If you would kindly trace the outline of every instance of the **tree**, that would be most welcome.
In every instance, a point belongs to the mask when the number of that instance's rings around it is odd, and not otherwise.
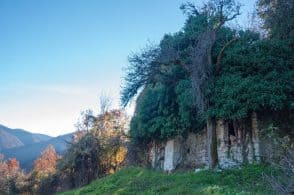
[[[48,179],[52,177],[56,174],[57,168],[57,163],[61,158],[56,152],[54,147],[52,145],[48,145],[42,152],[39,158],[35,160],[33,169],[29,179],[30,181],[30,190],[34,193],[38,193],[39,189],[43,189],[44,183],[44,181],[48,181]],[[49,193],[44,192],[43,194],[47,194]]]
[[[264,175],[265,180],[266,180],[277,194],[293,194],[294,186],[294,173],[293,169],[294,165],[294,144],[289,135],[283,136],[280,134],[280,130],[272,124],[271,124],[262,131],[263,136],[262,138],[265,145],[265,149],[267,154],[265,157],[267,161],[275,168],[276,173],[269,173]]]
[[[235,3],[235,1],[231,0],[212,0],[205,4],[202,10],[198,11],[194,5],[190,3],[182,5],[183,12],[188,14],[189,17],[197,17],[205,19],[202,26],[202,31],[199,35],[197,41],[192,45],[191,52],[191,63],[185,65],[191,74],[192,86],[196,104],[200,115],[205,113],[208,109],[210,103],[210,99],[205,95],[205,90],[209,81],[210,81],[213,75],[213,67],[212,50],[214,45],[216,41],[216,35],[219,30],[226,22],[231,20],[235,18],[239,15],[240,5]],[[209,117],[207,120],[207,133],[208,155],[209,167],[214,168],[217,164],[216,126],[216,122],[214,117]]]
[[[238,34],[238,39],[224,54],[223,59],[221,64],[222,68],[220,74],[215,77],[214,81],[210,84],[208,96],[211,97],[211,105],[208,111],[210,115],[229,120],[236,120],[246,118],[251,111],[262,112],[272,110],[276,112],[291,109],[291,105],[293,101],[294,86],[293,85],[293,61],[292,48],[290,42],[275,39],[271,40],[267,39],[260,40],[258,34],[248,31],[240,31]]]
[[[60,156],[56,153],[55,148],[51,145],[49,145],[41,154],[41,155],[35,162],[33,171],[40,175],[41,176],[46,176],[46,175],[54,173],[56,170],[57,161],[60,159]]]
[[[257,3],[258,8],[257,11],[258,15],[263,19],[263,28],[267,30],[269,33],[270,37],[275,37],[281,39],[285,39],[292,38],[293,40],[294,34],[294,1],[292,0],[258,0]]]
[[[118,133],[122,133],[122,134],[126,132],[128,122],[128,118],[124,112],[125,111],[123,111],[119,109],[114,109],[99,115],[96,118],[96,122],[95,126],[93,130],[94,133],[100,136],[108,135],[109,136],[114,135]]]
[[[10,158],[12,159],[8,159],[6,163],[7,164],[8,172],[9,175],[16,175],[18,171],[19,173],[20,169],[20,165],[16,158]]]
[[[294,92],[293,79],[293,42],[288,40],[272,39],[260,39],[259,33],[248,31],[237,31],[223,25],[238,16],[240,5],[231,0],[213,0],[206,3],[200,10],[192,3],[183,4],[181,8],[188,17],[182,30],[174,34],[165,35],[158,46],[152,51],[150,55],[144,51],[134,56],[136,60],[129,64],[126,78],[127,82],[122,91],[122,95],[126,92],[127,96],[122,96],[122,101],[126,103],[140,91],[137,101],[135,113],[131,121],[130,132],[131,138],[139,143],[165,139],[179,135],[184,135],[188,132],[203,129],[203,121],[206,120],[208,140],[209,165],[212,169],[217,163],[216,132],[216,119],[219,118],[236,121],[245,119],[253,112],[263,112],[267,110],[281,111],[293,109],[293,96]]]
[[[171,65],[161,66],[161,73],[157,75],[157,80],[155,85],[147,85],[140,94],[137,99],[135,112],[130,124],[130,135],[133,141],[147,143],[153,140],[163,140],[178,135],[184,135],[191,131],[196,131],[201,128],[201,121],[196,116],[196,111],[194,103],[193,105],[191,82],[183,66],[170,64]]]
[[[58,165],[58,169],[65,182],[68,181],[70,188],[77,187],[87,184],[91,181],[99,176],[104,174],[104,168],[99,166],[101,163],[100,155],[101,157],[101,147],[99,139],[91,134],[92,133],[88,133],[82,137],[78,142],[72,144],[62,158]]]
[[[136,95],[140,88],[144,87],[145,85],[153,83],[153,79],[154,79],[156,74],[158,71],[158,65],[160,65],[156,62],[159,56],[159,48],[155,46],[148,46],[140,53],[135,53],[130,56],[129,55],[128,62],[129,60],[129,65],[126,69],[126,75],[124,78],[124,82],[121,93],[121,101],[123,106],[126,106],[132,98]]]
[[[136,54],[128,67],[126,77],[126,84],[122,91],[122,101],[124,105],[138,92],[139,88],[143,88],[142,92],[138,98],[136,111],[131,123],[131,135],[137,139],[145,138],[145,140],[156,139],[163,139],[187,132],[186,129],[196,127],[201,128],[201,122],[206,116],[210,103],[210,99],[205,95],[208,84],[212,79],[214,75],[213,70],[220,71],[220,64],[224,51],[237,39],[232,35],[231,31],[227,31],[232,38],[225,43],[215,44],[218,39],[217,35],[224,31],[222,27],[226,22],[235,18],[239,13],[240,5],[231,0],[212,0],[205,4],[199,11],[194,4],[190,3],[183,4],[181,8],[188,17],[183,30],[173,35],[165,35],[158,48],[156,49],[144,51],[140,54]],[[217,162],[215,127],[215,118],[211,116],[207,121],[210,163],[211,167],[215,166]],[[192,91],[193,102],[190,99],[190,106],[186,104],[187,99],[184,94],[188,94]],[[185,92],[182,88],[184,83],[190,88]],[[214,55],[216,51],[220,53]],[[194,112],[190,110],[194,107]]]
[[[136,110],[134,115],[131,121],[131,126],[130,133],[131,137],[137,141],[147,143],[155,139],[161,140],[181,133],[177,122],[178,120],[174,96],[172,94],[174,90],[163,85],[158,84],[153,87],[146,87],[143,91],[138,98]]]
[[[111,105],[112,101],[112,99],[104,93],[102,93],[99,99],[100,100],[99,104],[100,102],[100,113],[103,114],[108,111]]]
[[[0,181],[0,193],[7,193],[9,190],[8,173],[9,173],[7,164],[4,160],[4,155],[2,154],[0,154],[0,176],[1,174]]]
[[[0,176],[1,174],[0,181],[0,193],[3,194],[16,194],[20,192],[20,190],[26,191],[23,189],[28,186],[26,182],[26,176],[21,170],[19,162],[15,158],[9,159],[5,161],[4,159],[4,155],[0,154]]]
[[[62,186],[68,184],[69,188],[78,187],[87,184],[98,177],[103,176],[121,167],[124,161],[126,155],[125,140],[125,131],[127,120],[125,113],[121,110],[115,109],[99,114],[95,119],[95,123],[93,128],[71,143],[67,151],[59,162],[57,174],[58,172],[60,180],[65,182],[57,184]],[[50,181],[56,182],[55,178]]]
[[[95,124],[95,117],[92,110],[88,109],[83,111],[82,110],[80,118],[76,125],[75,125],[78,131],[87,131],[87,132],[93,128]]]

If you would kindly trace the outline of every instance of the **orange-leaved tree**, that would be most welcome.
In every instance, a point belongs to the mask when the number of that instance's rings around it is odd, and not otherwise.
[[[60,159],[60,156],[56,153],[55,148],[51,145],[49,145],[41,154],[41,156],[35,161],[34,166],[34,171],[38,173],[45,174],[47,174],[54,173],[56,169],[57,160]]]

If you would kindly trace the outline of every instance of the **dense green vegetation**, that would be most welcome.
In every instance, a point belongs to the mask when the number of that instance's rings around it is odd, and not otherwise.
[[[211,84],[210,94],[212,101],[212,105],[209,110],[210,114],[219,118],[232,119],[246,118],[247,114],[253,111],[274,110],[276,111],[290,108],[293,101],[294,87],[293,85],[294,81],[293,61],[294,63],[293,48],[289,42],[279,40],[259,40],[257,33],[248,32],[240,32],[239,40],[226,51],[221,64],[222,68],[221,74],[214,79]]]
[[[82,122],[79,126],[80,130],[75,133],[67,151],[57,163],[56,170],[48,177],[44,178],[41,184],[38,188],[38,194],[52,194],[57,191],[62,191],[82,186],[88,184],[95,179],[116,171],[118,169],[123,165],[127,151],[124,137],[126,118],[125,113],[120,110],[111,110],[109,111],[105,110],[105,112],[94,117],[91,112],[87,112]]]
[[[86,185],[97,178],[102,177],[114,172],[124,165],[127,152],[125,135],[127,118],[124,112],[118,109],[111,110],[107,110],[107,102],[104,98],[102,113],[95,117],[90,110],[83,112],[81,121],[77,123],[78,131],[74,133],[71,141],[68,141],[68,148],[63,156],[59,156],[51,144],[42,152],[40,157],[35,160],[33,170],[28,173],[24,173],[20,168],[19,162],[15,158],[4,160],[4,155],[0,155],[0,194],[35,194],[50,195],[60,191],[64,191]]]
[[[190,3],[184,4],[182,8],[187,17],[184,27],[177,33],[165,35],[158,46],[150,46],[140,52],[130,56],[125,79],[125,84],[122,91],[122,102],[124,106],[138,93],[136,112],[131,122],[130,134],[133,139],[138,142],[163,139],[179,135],[183,135],[188,132],[200,130],[204,125],[205,120],[209,118],[221,118],[231,120],[244,119],[253,112],[276,111],[276,112],[293,110],[294,79],[293,32],[288,28],[293,26],[293,20],[283,21],[280,17],[289,18],[293,12],[293,5],[283,1],[278,1],[272,4],[274,8],[270,6],[272,1],[259,0],[258,5],[258,11],[264,22],[264,27],[269,34],[266,38],[262,38],[259,32],[247,30],[238,31],[222,25],[216,34],[216,40],[213,46],[211,56],[212,60],[211,67],[205,67],[208,69],[207,78],[199,78],[200,86],[205,98],[191,84],[193,79],[190,66],[195,58],[196,45],[203,39],[204,31],[217,24],[218,12],[212,8],[222,1],[210,1],[211,5],[202,9],[197,9]],[[203,112],[199,112],[202,108],[196,104],[204,98],[208,106]],[[234,6],[234,1],[223,1],[222,5],[228,9],[223,14]]]
[[[149,45],[140,52],[132,54],[129,58],[129,64],[126,69],[125,82],[122,89],[121,96],[122,105],[126,106],[131,100],[136,98],[136,108],[130,127],[131,152],[137,150],[136,146],[143,148],[141,152],[146,152],[146,144],[156,140],[162,140],[179,135],[183,136],[192,131],[199,131],[207,124],[208,163],[210,168],[215,168],[217,163],[216,134],[216,119],[225,119],[234,122],[248,118],[253,113],[284,113],[283,118],[288,119],[293,116],[294,82],[294,61],[293,50],[294,46],[293,29],[293,2],[280,0],[259,0],[257,12],[262,20],[262,30],[236,30],[225,23],[239,16],[240,5],[233,0],[208,0],[200,9],[192,3],[183,4],[181,8],[187,17],[186,21],[182,29],[178,33],[164,35],[162,39],[158,45]],[[224,171],[209,170],[196,173],[179,173],[167,174],[142,168],[130,167],[94,182],[89,185],[64,194],[271,194],[270,189],[274,189],[278,192],[291,192],[292,186],[287,181],[293,179],[293,172],[284,172],[286,176],[277,182],[276,175],[271,173],[271,168],[263,165],[249,165]],[[277,164],[283,161],[292,162],[291,153],[285,152]],[[277,147],[281,146],[287,142],[283,141]],[[283,187],[279,190],[276,183]],[[138,157],[133,159],[138,162]]]
[[[150,45],[141,51],[130,55],[121,96],[122,105],[126,106],[132,99],[136,99],[136,110],[131,120],[129,132],[127,134],[127,117],[122,110],[108,110],[110,100],[102,99],[100,113],[97,117],[90,111],[86,112],[82,121],[77,125],[78,130],[69,144],[69,148],[61,158],[55,154],[50,167],[46,161],[47,152],[35,164],[34,172],[28,176],[20,172],[18,162],[14,159],[5,162],[0,158],[0,172],[10,177],[1,178],[3,186],[0,186],[0,192],[11,193],[51,194],[84,186],[86,186],[63,194],[271,194],[273,189],[279,194],[293,193],[293,156],[294,80],[294,15],[294,2],[285,0],[257,0],[257,11],[263,25],[257,28],[238,30],[226,24],[239,15],[240,5],[233,0],[207,0],[200,9],[192,3],[186,3],[180,6],[187,18],[182,29],[173,34],[165,34],[158,45]],[[251,115],[264,117],[272,123],[269,129],[261,129],[260,140],[267,138],[262,143],[269,156],[258,156],[271,163],[272,167],[264,165],[248,165],[228,170],[216,170],[218,162],[216,124],[218,118],[237,126],[241,120],[246,121]],[[206,150],[209,170],[203,170],[199,172],[179,172],[180,166],[174,167],[177,172],[170,174],[136,167],[150,165],[149,146],[155,141],[163,143],[166,139],[179,135],[184,136],[191,132],[198,132],[204,128],[206,123]],[[248,135],[257,133],[248,131],[244,136],[227,135],[228,148],[232,148],[232,140],[239,146],[244,141],[252,142]],[[245,124],[237,134],[247,131]],[[248,148],[242,146],[242,151],[251,152]],[[160,154],[163,148],[155,148]],[[164,158],[158,155],[161,163]],[[283,130],[283,138],[279,137]],[[130,166],[122,169],[126,165]]]
[[[196,173],[191,172],[189,173],[181,173],[181,172],[170,174],[163,173],[141,168],[132,167],[126,168],[114,174],[93,182],[87,186],[79,189],[64,193],[64,195],[77,194],[75,195],[82,194],[271,194],[270,188],[266,184],[262,178],[262,174],[270,172],[270,167],[259,165],[252,165],[250,166],[246,166],[239,169],[235,169],[223,171],[203,171]]]

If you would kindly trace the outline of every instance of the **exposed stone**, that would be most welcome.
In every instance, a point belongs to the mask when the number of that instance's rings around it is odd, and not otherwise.
[[[163,169],[165,170],[163,171],[167,171],[169,172],[175,169],[182,161],[182,151],[183,143],[182,145],[183,139],[181,136],[179,136],[174,139],[172,139],[168,140],[165,146],[164,165]]]
[[[255,161],[260,162],[260,143],[259,134],[258,121],[256,112],[253,112],[251,116],[252,128],[252,138],[253,146],[254,160],[257,160]]]
[[[226,169],[238,166],[240,163],[232,159],[226,158],[228,159],[224,159],[221,161],[219,161],[219,168],[224,169]]]
[[[258,121],[256,113],[253,113],[250,119],[232,121],[218,120],[216,124],[217,152],[218,164],[221,169],[233,167],[245,163],[260,162],[260,147]],[[191,133],[185,138],[178,136],[163,143],[154,143],[150,152],[152,168],[158,169],[170,172],[179,167],[192,169],[205,167],[208,166],[207,134],[207,130],[205,129],[197,133]]]
[[[208,166],[205,167],[201,168],[198,168],[194,170],[195,173],[200,172],[206,170],[208,170]]]
[[[205,129],[200,132],[196,134],[194,133],[190,133],[184,143],[185,152],[184,153],[183,165],[188,168],[193,168],[206,166],[208,162],[206,142],[206,129]]]
[[[152,159],[150,159],[151,163],[151,166],[155,169],[159,170],[163,170],[164,160],[165,150],[164,152],[165,143],[153,142],[151,148],[149,157]]]
[[[174,153],[174,144],[175,140],[173,138],[172,140],[168,140],[165,147],[164,165],[164,171],[170,171],[174,169],[173,159]]]

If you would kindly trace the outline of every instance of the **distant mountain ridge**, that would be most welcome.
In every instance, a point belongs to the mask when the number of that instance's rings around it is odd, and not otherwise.
[[[25,130],[21,129],[11,129],[3,125],[0,125],[0,153],[4,154],[6,158],[16,158],[20,163],[22,168],[29,171],[32,167],[34,162],[40,155],[43,150],[49,145],[53,145],[55,149],[59,154],[63,154],[67,148],[67,144],[72,138],[72,133],[67,134],[56,137],[52,137],[47,135],[31,133]]]
[[[0,152],[3,147],[3,149],[7,148],[11,148],[18,147],[25,145],[15,136],[14,136],[6,131],[5,131],[1,129],[0,130]]]
[[[3,149],[5,149],[17,147],[28,145],[39,142],[46,141],[52,138],[50,136],[42,134],[37,134],[31,133],[22,129],[12,129],[7,127],[3,125],[0,125],[0,150]]]

